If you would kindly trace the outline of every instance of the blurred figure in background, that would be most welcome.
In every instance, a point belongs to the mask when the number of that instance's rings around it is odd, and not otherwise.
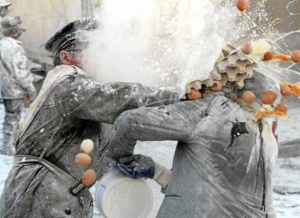
[[[0,24],[2,21],[4,17],[5,19],[5,15],[6,16],[8,12],[8,7],[12,4],[10,3],[5,0],[0,0]],[[0,32],[0,37],[2,37],[2,29]]]
[[[11,16],[3,19],[1,23],[3,37],[0,42],[0,76],[1,80],[0,84],[1,92],[5,109],[5,115],[3,127],[3,142],[0,148],[0,154],[14,155],[15,151],[15,146],[22,108],[24,107],[24,98],[27,93],[32,101],[36,95],[36,91],[33,84],[33,79],[28,67],[28,60],[25,52],[21,44],[18,40],[24,30],[19,25],[21,22],[19,16]]]
[[[8,7],[12,4],[10,3],[5,0],[0,0],[0,25],[1,23],[3,18],[7,15],[8,9]],[[3,101],[2,96],[0,91],[0,102],[1,104]],[[2,34],[1,25],[0,26],[0,39],[2,38]],[[0,85],[0,89],[1,91],[1,83]]]

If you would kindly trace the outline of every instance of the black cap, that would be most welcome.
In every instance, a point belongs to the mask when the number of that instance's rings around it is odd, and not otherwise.
[[[75,44],[80,44],[85,46],[87,45],[86,32],[88,31],[92,31],[97,29],[99,25],[99,22],[95,19],[91,17],[87,17],[89,18],[82,18],[72,22],[68,24],[60,30],[57,32],[46,42],[45,47],[46,50],[53,53],[57,53],[57,52],[67,48]]]

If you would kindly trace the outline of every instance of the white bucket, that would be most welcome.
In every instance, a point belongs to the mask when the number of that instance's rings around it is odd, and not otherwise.
[[[96,205],[101,214],[102,215],[108,218],[147,218],[151,211],[153,206],[153,194],[145,179],[133,179],[120,173],[119,171],[113,171],[104,175],[99,181],[96,185],[96,192],[95,197]]]

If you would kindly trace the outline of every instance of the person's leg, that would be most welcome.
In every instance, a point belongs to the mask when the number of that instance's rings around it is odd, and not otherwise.
[[[4,104],[5,108],[5,116],[3,126],[3,142],[2,146],[0,150],[0,153],[10,155],[14,155],[15,151],[15,146],[17,135],[17,133],[21,116],[21,112],[24,105],[24,100],[22,99],[3,99]]]

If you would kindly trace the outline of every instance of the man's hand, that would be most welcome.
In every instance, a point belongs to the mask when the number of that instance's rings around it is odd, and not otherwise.
[[[107,160],[108,167],[114,167],[124,174],[133,178],[148,178],[153,179],[163,188],[165,188],[168,184],[171,177],[171,170],[170,170],[159,164],[154,162],[152,158],[142,155],[138,154],[136,155],[131,155],[120,158],[119,161],[118,161],[111,159]]]
[[[35,87],[33,85],[29,85],[26,89],[26,91],[28,94],[30,101],[30,102],[34,101],[37,96],[37,93]]]
[[[116,165],[117,169],[123,173],[124,174],[129,176],[133,178],[148,178],[152,179],[154,177],[155,171],[155,163],[152,158],[143,155],[137,154],[138,155],[133,155],[120,158],[118,163]]]

